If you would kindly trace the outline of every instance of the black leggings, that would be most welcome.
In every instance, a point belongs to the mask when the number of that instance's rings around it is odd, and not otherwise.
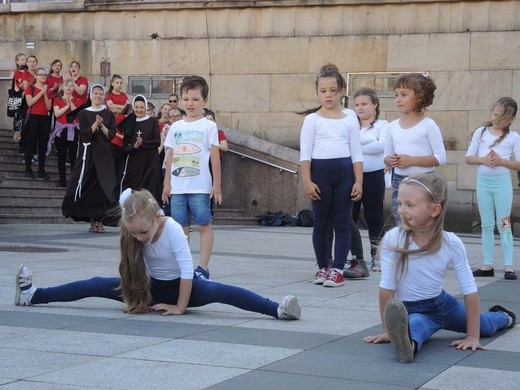
[[[25,150],[25,172],[32,172],[31,164],[32,165],[33,150],[37,147],[38,155],[38,173],[45,173],[45,166],[47,146],[50,133],[50,116],[46,115],[36,115],[30,114],[27,126],[27,142]]]

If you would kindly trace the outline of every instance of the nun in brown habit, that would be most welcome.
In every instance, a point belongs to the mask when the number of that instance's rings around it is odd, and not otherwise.
[[[95,233],[105,233],[104,224],[115,226],[119,221],[113,214],[113,209],[116,204],[114,193],[116,182],[116,177],[110,142],[116,132],[115,115],[104,107],[104,89],[101,85],[95,84],[90,91],[91,106],[81,111],[78,116],[80,128],[80,147],[78,156],[68,184],[62,207],[63,215],[77,221],[86,221],[91,223],[89,231]]]

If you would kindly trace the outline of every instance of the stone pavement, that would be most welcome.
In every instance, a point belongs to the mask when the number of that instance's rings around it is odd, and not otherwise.
[[[0,225],[0,389],[141,389],[147,387],[155,389],[321,389],[325,388],[372,389],[514,389],[520,382],[520,326],[483,341],[487,351],[468,352],[451,349],[449,343],[460,334],[439,331],[410,364],[400,364],[395,359],[390,345],[366,345],[361,340],[362,336],[379,332],[378,289],[379,273],[362,280],[348,281],[344,287],[329,289],[310,283],[316,267],[313,260],[310,228],[231,226],[216,226],[215,243],[210,268],[214,280],[247,288],[278,301],[287,294],[297,295],[302,306],[302,319],[298,321],[281,321],[218,304],[190,310],[185,316],[126,315],[118,302],[94,298],[75,302],[23,307],[13,305],[15,272],[23,261],[31,268],[36,286],[47,286],[95,276],[116,276],[118,267],[118,234],[116,228],[108,228],[106,234],[89,234],[87,224],[39,225]],[[520,314],[520,281],[505,281],[500,270],[496,277],[478,280],[482,311],[499,302]],[[479,237],[472,235],[462,235],[472,266],[477,266],[481,258]],[[448,271],[446,287],[448,292],[458,294],[459,290],[453,271]],[[198,235],[192,234],[195,262],[198,257]],[[368,249],[367,233],[362,231],[366,253]],[[497,257],[497,268],[501,268],[502,257]]]

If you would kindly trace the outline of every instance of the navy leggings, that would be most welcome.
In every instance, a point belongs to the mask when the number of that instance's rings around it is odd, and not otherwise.
[[[385,192],[385,188],[384,169],[371,172],[365,172],[363,182],[363,195],[360,201],[354,202],[353,207],[353,221],[358,222],[361,206],[363,204],[365,218],[368,226],[368,231],[370,239],[381,239],[383,235],[384,224],[383,207]]]
[[[329,218],[333,220],[335,242],[334,251],[333,268],[343,270],[351,247],[351,229],[352,207],[351,194],[353,183],[353,169],[351,157],[334,159],[312,159],[311,164],[311,180],[319,187],[321,200],[311,201],[314,215],[313,226],[313,245],[317,262],[319,268],[328,268],[328,248],[327,229]]]
[[[211,281],[207,281],[194,277],[192,289],[188,307],[198,307],[213,303],[222,303],[230,305],[249,311],[267,315],[278,318],[277,311],[279,304],[248,290]],[[123,302],[121,291],[117,289],[120,283],[120,278],[96,277],[90,279],[73,282],[49,288],[37,288],[31,300],[31,304],[41,304],[55,302],[69,302],[94,297],[110,299]],[[169,281],[162,281],[151,278],[152,303],[177,304],[180,284],[180,278]]]

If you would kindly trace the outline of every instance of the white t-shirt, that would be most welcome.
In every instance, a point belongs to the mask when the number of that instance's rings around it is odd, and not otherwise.
[[[168,218],[165,223],[161,235],[157,241],[153,243],[144,245],[143,255],[148,274],[155,279],[168,281],[179,278],[186,279],[193,279],[193,263],[188,241],[181,226],[171,218]]]
[[[484,157],[493,149],[500,157],[507,160],[511,160],[513,153],[516,161],[520,160],[520,135],[515,131],[510,131],[497,145],[490,147],[499,137],[491,134],[488,128],[481,127],[475,131],[472,137],[466,156],[473,156]],[[478,174],[493,175],[501,174],[509,171],[509,168],[503,166],[491,167],[479,163],[477,170]]]
[[[211,193],[212,181],[209,169],[210,152],[210,148],[214,146],[218,147],[218,131],[216,123],[205,118],[200,119],[192,122],[181,120],[173,123],[170,128],[166,137],[164,145],[169,148],[173,148],[173,156],[171,170],[171,194],[180,194]]]
[[[386,137],[384,157],[389,156],[395,153],[421,157],[434,155],[437,160],[439,165],[446,164],[446,153],[441,133],[439,128],[432,118],[424,117],[418,124],[408,129],[403,129],[400,125],[400,120],[398,119],[391,122]],[[404,168],[395,168],[394,172],[399,175],[408,176],[413,174],[430,172],[434,170],[434,166],[430,167],[409,166]]]
[[[404,301],[415,301],[433,298],[437,296],[442,292],[445,274],[449,266],[452,266],[456,274],[462,294],[467,295],[478,291],[475,282],[467,257],[464,245],[458,236],[450,232],[443,232],[443,239],[440,250],[435,253],[410,254],[408,258],[408,268],[404,278],[398,279],[396,272],[399,255],[394,249],[403,247],[405,238],[404,229],[396,227],[386,233],[381,243],[381,275],[380,288],[396,291],[396,297]],[[418,249],[417,245],[412,241],[409,249]]]
[[[389,126],[389,122],[385,120],[378,120],[374,123],[372,128],[364,127],[360,129],[360,136],[361,148],[363,155],[363,172],[372,172],[383,169],[385,168],[384,157],[386,134]]]
[[[306,116],[301,130],[300,143],[300,161],[310,161],[313,159],[330,159],[351,157],[353,163],[363,161],[359,136],[359,124],[355,115],[347,114],[344,118],[338,119],[331,119],[322,117],[315,112]]]

